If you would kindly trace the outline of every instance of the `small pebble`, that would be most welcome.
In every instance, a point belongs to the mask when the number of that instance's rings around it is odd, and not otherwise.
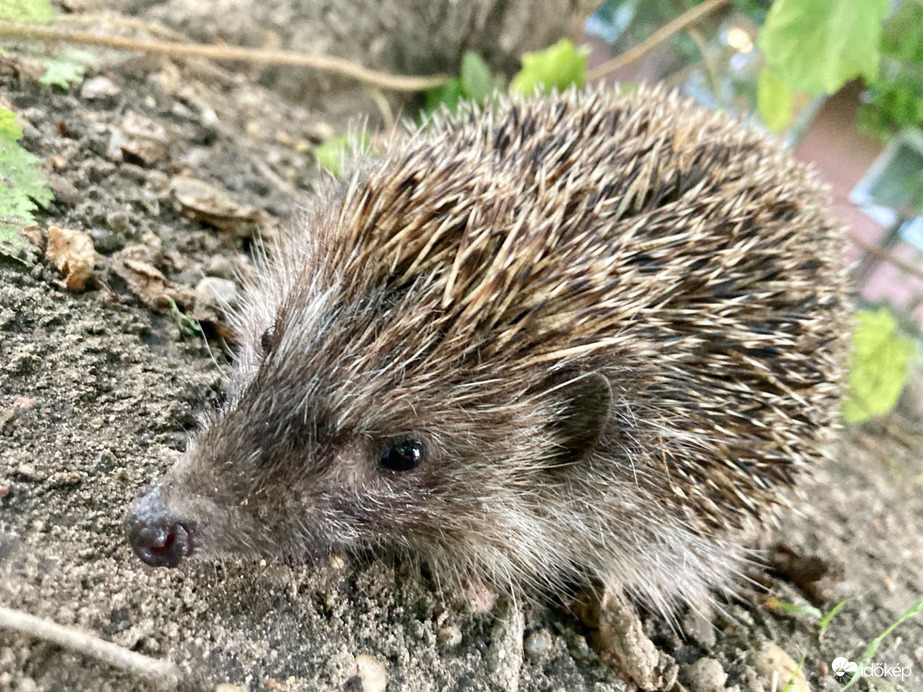
[[[129,229],[130,223],[130,217],[128,213],[124,211],[111,211],[106,216],[106,223],[113,231],[121,233]]]
[[[207,276],[197,283],[195,290],[196,296],[196,306],[200,309],[206,309],[213,308],[219,310],[237,307],[237,285],[231,280]]]
[[[727,676],[720,662],[712,658],[706,657],[682,668],[681,677],[684,684],[691,692],[723,692]]]
[[[385,665],[375,657],[365,654],[356,655],[355,664],[350,672],[350,676],[351,680],[357,680],[361,686],[360,689],[364,692],[385,692],[388,680],[388,675]]]
[[[17,690],[20,692],[37,692],[39,688],[35,681],[30,677],[23,677],[18,681]]]
[[[15,469],[14,473],[25,480],[30,481],[39,481],[44,480],[45,475],[38,472],[33,466],[26,464],[21,464]]]
[[[546,629],[542,628],[533,632],[526,638],[524,646],[526,654],[533,660],[541,660],[547,657],[551,654],[553,645],[553,639],[551,633]]]
[[[811,692],[800,665],[784,650],[774,642],[768,642],[753,656],[754,668],[762,675],[764,686],[771,689],[781,681],[782,685],[787,687],[789,692]]]
[[[442,628],[436,634],[437,642],[447,648],[456,648],[462,641],[462,634],[460,628],[455,625],[449,625]]]
[[[103,76],[98,76],[87,80],[85,80],[81,88],[81,97],[88,100],[105,98],[113,96],[120,92],[120,88],[111,80]]]
[[[584,636],[578,634],[568,641],[568,650],[574,659],[580,661],[588,661],[593,659],[595,655]]]
[[[716,629],[711,622],[701,615],[690,610],[683,619],[683,630],[688,637],[705,649],[709,650],[713,649],[716,643]]]

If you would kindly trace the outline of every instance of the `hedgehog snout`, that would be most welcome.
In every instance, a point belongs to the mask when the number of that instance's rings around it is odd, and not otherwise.
[[[164,501],[161,486],[148,487],[141,498],[135,503],[130,511],[127,524],[129,542],[140,559],[149,565],[155,567],[176,567],[193,552],[196,524],[192,521],[182,517],[172,511]]]

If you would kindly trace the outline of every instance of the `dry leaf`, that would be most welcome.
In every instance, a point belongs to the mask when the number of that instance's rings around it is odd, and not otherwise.
[[[64,276],[64,282],[67,290],[76,291],[83,289],[93,270],[96,255],[92,240],[88,234],[80,231],[69,229],[62,229],[56,226],[51,226],[48,230],[47,244],[45,255],[47,259],[53,263]]]
[[[147,262],[120,257],[117,253],[110,262],[110,266],[117,275],[124,280],[130,291],[151,307],[162,309],[169,307],[171,299],[183,308],[194,303],[194,295],[191,288],[184,286],[177,286],[152,265]]]
[[[254,207],[237,203],[228,192],[215,187],[197,179],[178,176],[172,179],[170,186],[173,196],[179,204],[183,215],[190,219],[211,225],[223,231],[231,233],[239,237],[249,237],[254,233],[262,215],[260,210]]]

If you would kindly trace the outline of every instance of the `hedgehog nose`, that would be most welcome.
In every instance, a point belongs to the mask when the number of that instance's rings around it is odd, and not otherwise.
[[[195,523],[172,512],[162,498],[162,490],[158,485],[146,491],[132,508],[128,520],[128,538],[135,552],[145,563],[154,567],[176,567],[192,553]]]

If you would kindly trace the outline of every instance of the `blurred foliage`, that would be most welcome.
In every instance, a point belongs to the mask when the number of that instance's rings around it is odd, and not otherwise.
[[[763,123],[772,131],[779,132],[785,129],[792,119],[794,96],[790,87],[770,70],[765,69],[760,71],[757,88],[757,109]]]
[[[888,413],[896,404],[909,375],[911,363],[916,353],[916,347],[912,338],[901,333],[896,317],[887,309],[863,310],[855,315],[856,327],[854,334],[848,380],[848,392],[843,404],[843,416],[846,423],[857,424]]]
[[[905,127],[923,127],[923,0],[908,0],[886,23],[881,46],[882,60],[882,70],[879,79],[868,85],[868,102],[859,110],[859,128],[885,142]]]
[[[425,105],[423,109],[424,114],[429,114],[443,106],[453,113],[461,100],[470,100],[481,104],[492,94],[503,86],[503,82],[492,75],[488,66],[481,56],[468,50],[462,57],[460,76],[452,79],[443,85],[427,92]]]
[[[873,81],[877,76],[882,22],[889,13],[889,0],[776,0],[768,14],[760,33],[758,45],[763,50],[768,67],[794,91],[806,91],[812,94],[833,93],[849,80],[859,75]]]
[[[569,40],[563,39],[543,51],[525,53],[522,57],[522,68],[511,80],[510,89],[525,95],[536,93],[548,93],[555,89],[562,90],[572,85],[582,86],[586,80],[588,50],[582,47],[578,48]],[[503,80],[493,75],[481,56],[469,51],[463,55],[460,76],[435,89],[428,91],[423,112],[428,115],[443,106],[453,113],[463,99],[481,104],[505,87]]]
[[[39,80],[40,83],[53,86],[66,90],[71,86],[82,82],[88,69],[98,68],[98,58],[93,52],[74,46],[61,45],[54,52],[54,56],[41,59],[47,70]]]
[[[46,68],[45,72],[39,80],[42,84],[54,86],[67,90],[72,84],[76,84],[82,82],[86,69],[84,65],[78,62],[51,58],[47,58],[42,61]]]
[[[354,156],[370,153],[372,146],[370,133],[364,132],[356,135],[343,135],[329,139],[316,147],[314,151],[314,155],[318,165],[337,177],[342,173],[343,163]]]
[[[512,90],[525,95],[531,95],[536,92],[549,93],[554,90],[562,90],[572,85],[583,86],[586,80],[588,48],[575,46],[569,39],[562,39],[545,50],[525,53],[522,57],[522,69],[513,78],[510,85]]]
[[[25,24],[50,24],[55,18],[55,13],[49,0],[0,0],[0,21],[6,21]]]
[[[22,136],[22,132],[15,119],[15,113],[5,108],[0,108],[0,253],[3,253],[3,245],[16,246],[21,242],[20,235],[23,228],[35,223],[33,214],[38,208],[47,206],[54,198],[40,167],[38,158],[21,147],[17,142]]]

